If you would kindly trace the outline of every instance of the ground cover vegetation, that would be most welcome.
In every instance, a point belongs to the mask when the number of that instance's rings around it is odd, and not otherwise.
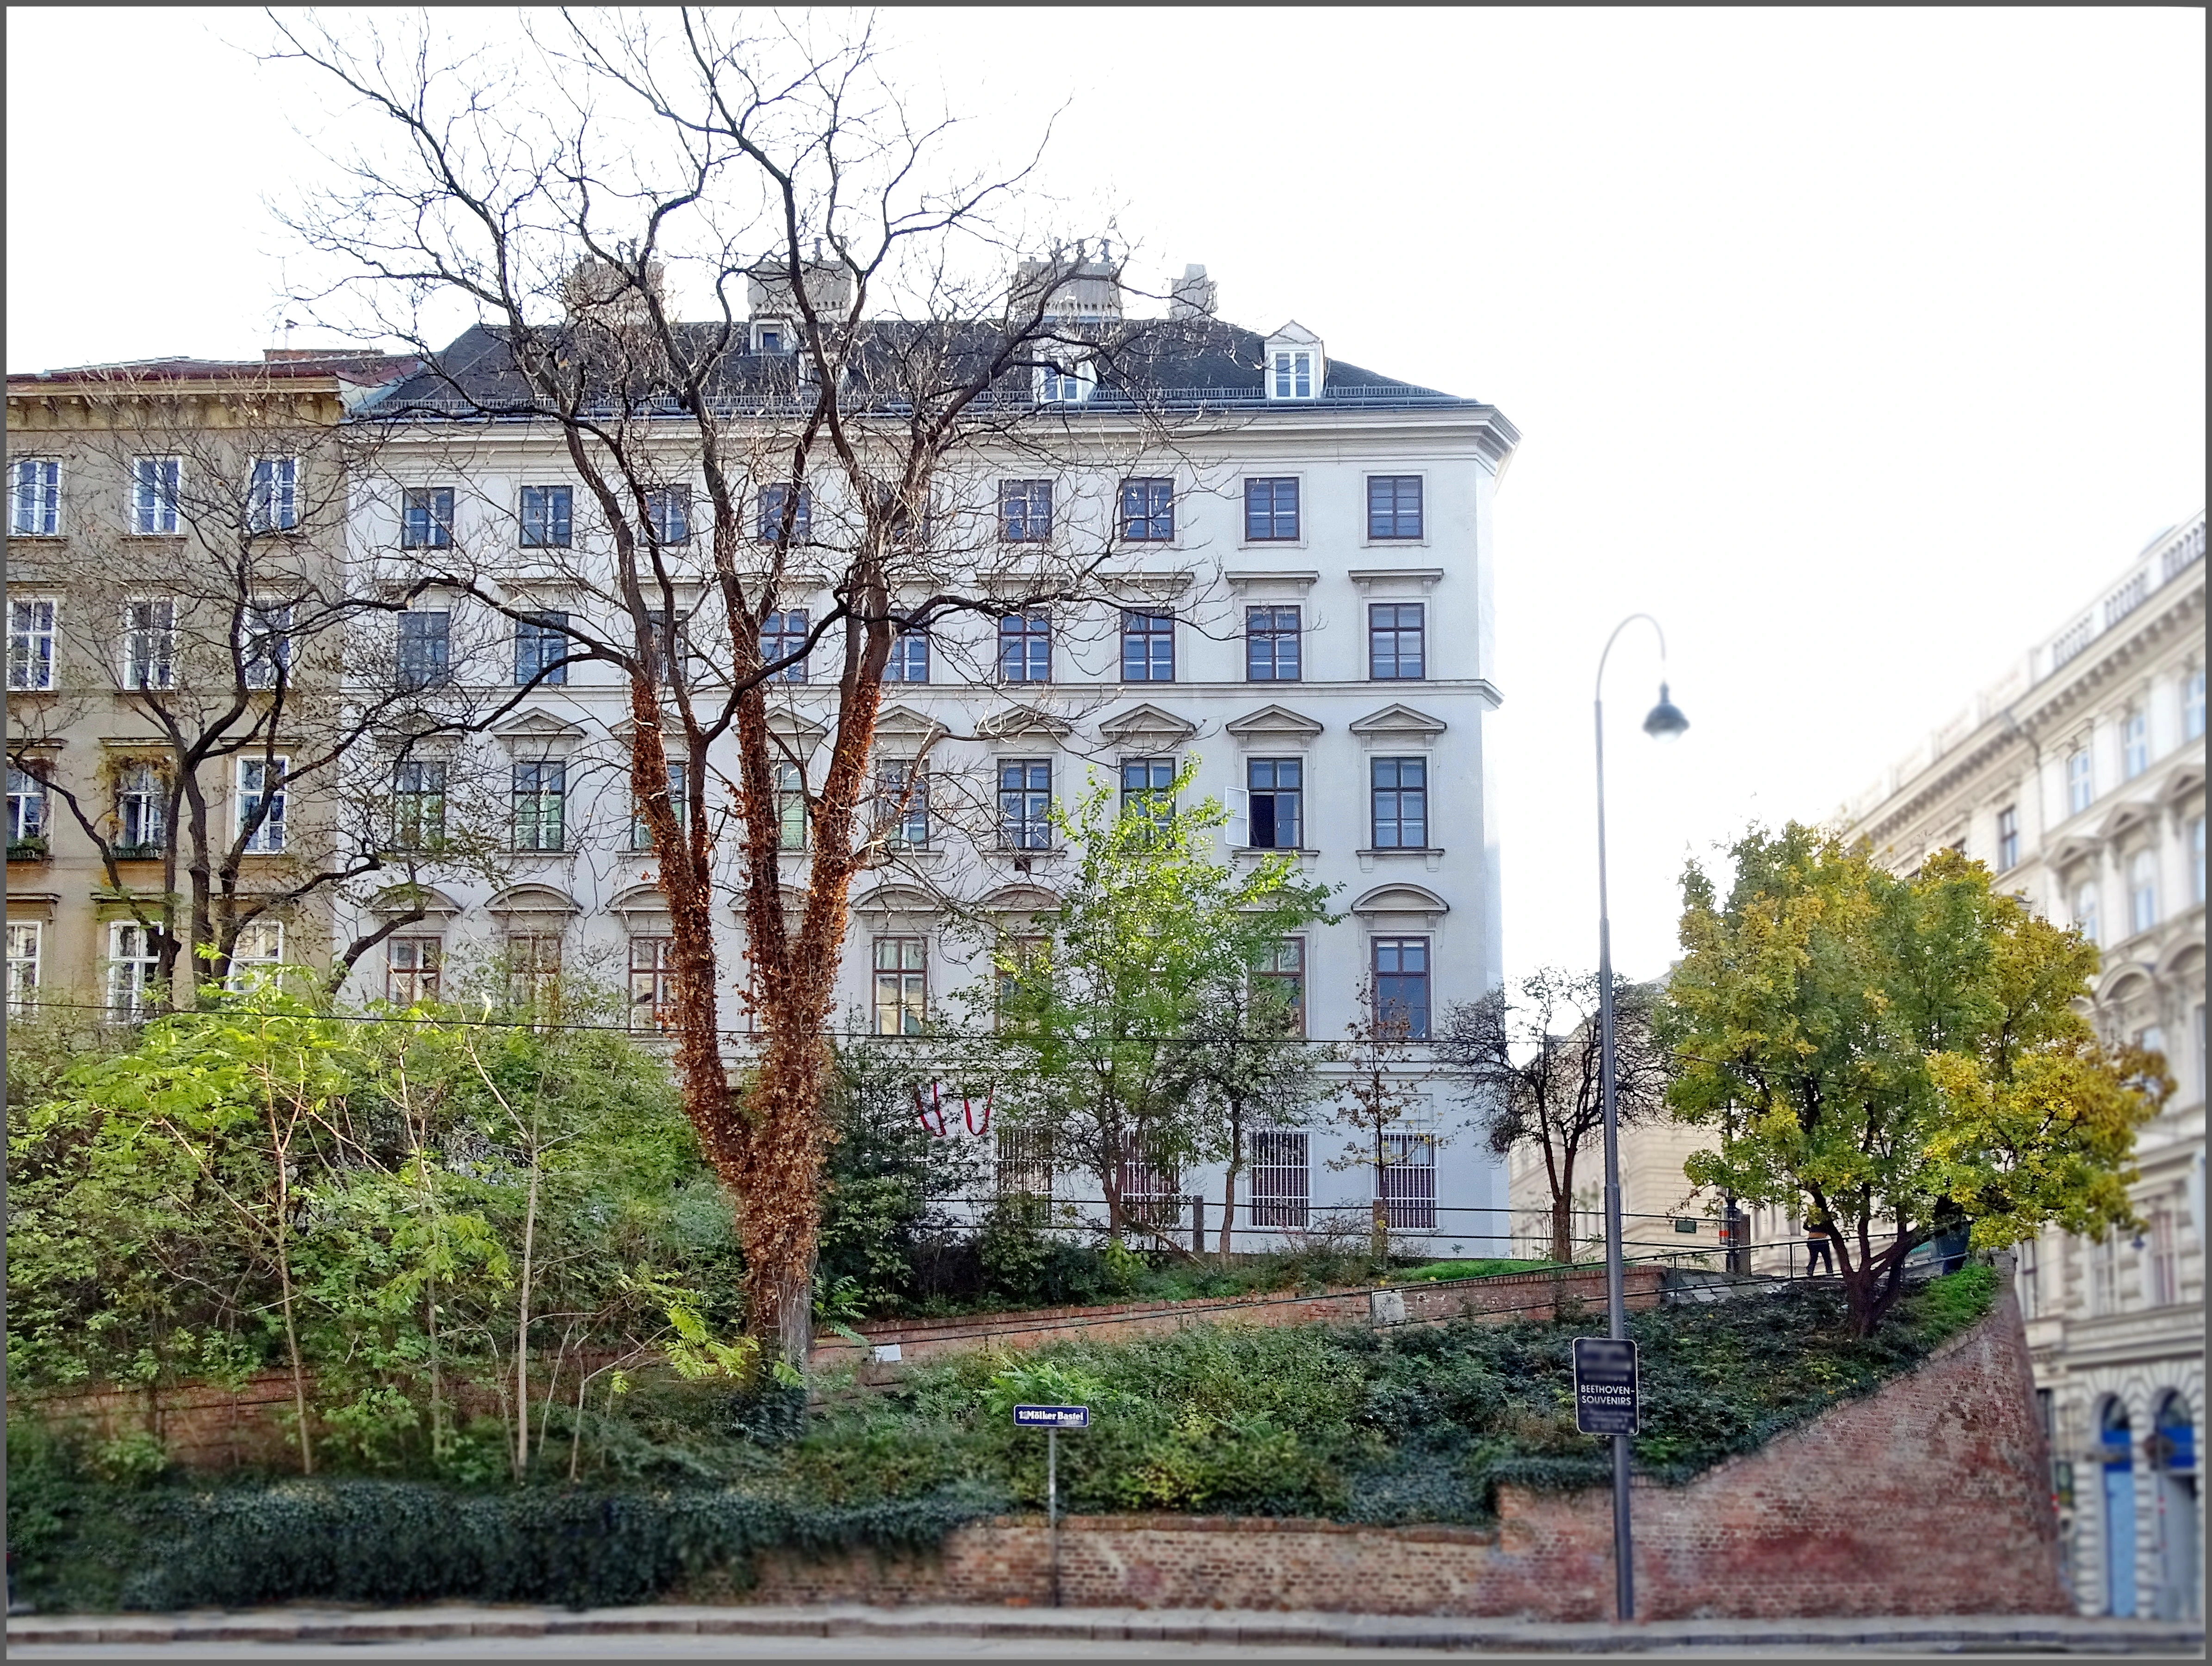
[[[1378,1524],[1492,1520],[1500,1484],[1563,1490],[1601,1485],[1609,1472],[1606,1444],[1573,1432],[1567,1341],[1590,1321],[1569,1315],[1556,1322],[1374,1329],[1205,1327],[1139,1342],[1059,1344],[1029,1354],[981,1351],[908,1374],[887,1391],[832,1383],[805,1424],[777,1410],[773,1388],[670,1373],[642,1373],[580,1478],[472,1487],[416,1477],[204,1481],[106,1471],[24,1423],[10,1424],[9,1529],[25,1593],[42,1605],[92,1608],[325,1600],[546,1600],[600,1604],[745,1584],[749,1557],[769,1547],[927,1547],[963,1521],[1042,1506],[1042,1441],[1010,1426],[1016,1401],[1083,1401],[1097,1408],[1092,1429],[1060,1445],[1062,1507],[1085,1514],[1161,1510],[1316,1517]],[[1910,1294],[1876,1337],[1851,1335],[1839,1295],[1813,1290],[1633,1315],[1648,1385],[1638,1465],[1663,1482],[1679,1482],[1905,1370],[1989,1309],[1996,1276],[1978,1265]]]

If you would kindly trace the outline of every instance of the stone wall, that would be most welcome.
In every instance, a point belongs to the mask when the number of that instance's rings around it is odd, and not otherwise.
[[[1638,1483],[1633,1493],[1638,1614],[1644,1618],[2066,1613],[2072,1606],[2059,1580],[2057,1526],[2019,1314],[2008,1289],[1995,1311],[1913,1373],[1677,1488]],[[1613,1610],[1611,1494],[1602,1489],[1559,1496],[1504,1488],[1496,1528],[1365,1528],[1318,1522],[1161,1517],[1073,1517],[1059,1535],[1060,1602],[1066,1605],[1289,1609],[1577,1620],[1609,1619]],[[957,1530],[937,1556],[809,1558],[785,1553],[762,1559],[754,1602],[1050,1603],[1051,1536],[1036,1519],[1006,1519]]]

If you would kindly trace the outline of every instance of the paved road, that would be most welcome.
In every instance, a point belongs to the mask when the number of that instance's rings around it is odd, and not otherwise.
[[[1777,1620],[1675,1620],[1632,1626],[1332,1614],[920,1607],[905,1608],[664,1606],[577,1613],[543,1608],[446,1604],[403,1609],[292,1608],[243,1614],[32,1617],[9,1620],[7,1655],[12,1659],[86,1660],[155,1656],[164,1659],[467,1658],[877,1658],[1106,1659],[1437,1658],[1455,1654],[1583,1652],[1815,1658],[1845,1653],[1917,1657],[1960,1654],[2023,1657],[2074,1652],[2202,1659],[2203,1626],[2053,1616]]]

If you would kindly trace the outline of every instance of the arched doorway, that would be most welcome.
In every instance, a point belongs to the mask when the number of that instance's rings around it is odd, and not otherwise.
[[[2103,1454],[2104,1552],[2107,1614],[2131,1618],[2136,1614],[2136,1500],[2131,1426],[2124,1404],[2116,1397],[2107,1402],[2100,1425]]]
[[[2179,1392],[2168,1391],[2159,1402],[2148,1453],[2154,1478],[2159,1574],[2155,1617],[2166,1620],[2194,1619],[2201,1614],[2201,1566],[2199,1557],[2197,1457],[2194,1425],[2188,1403]]]

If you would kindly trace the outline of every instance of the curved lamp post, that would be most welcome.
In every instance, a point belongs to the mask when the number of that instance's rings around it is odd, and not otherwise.
[[[1600,926],[1601,1091],[1604,1142],[1607,1295],[1610,1338],[1626,1341],[1620,1179],[1614,1085],[1614,1023],[1606,868],[1602,682],[1607,659],[1620,632],[1639,619],[1650,623],[1659,637],[1662,671],[1659,700],[1644,721],[1644,731],[1656,739],[1672,742],[1689,727],[1686,716],[1671,702],[1663,676],[1666,652],[1663,633],[1652,616],[1638,612],[1621,622],[1608,639],[1598,667],[1595,702]],[[1613,1495],[1617,1618],[1624,1622],[1634,1618],[1630,1493],[1630,1436],[1613,1435]]]

